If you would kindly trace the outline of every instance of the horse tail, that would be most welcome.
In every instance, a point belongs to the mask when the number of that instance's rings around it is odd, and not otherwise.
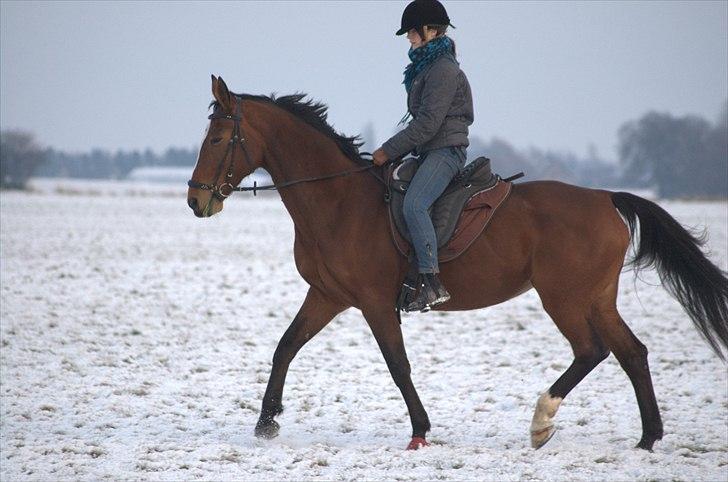
[[[635,258],[628,264],[634,267],[635,271],[652,266],[656,268],[663,285],[671,295],[677,299],[686,311],[697,329],[721,359],[726,360],[721,348],[728,350],[728,279],[725,272],[709,261],[701,249],[705,242],[705,234],[697,235],[687,230],[662,208],[655,203],[632,194],[624,192],[616,192],[611,195],[613,204],[626,220],[636,249]],[[637,219],[639,219],[639,243],[634,239],[637,228]]]

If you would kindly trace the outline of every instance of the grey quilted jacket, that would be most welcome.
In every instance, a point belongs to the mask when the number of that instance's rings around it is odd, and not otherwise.
[[[455,146],[468,146],[468,128],[473,122],[474,118],[472,96],[469,83],[454,56],[448,53],[441,56],[428,68],[418,74],[413,81],[407,102],[409,111],[413,117],[407,127],[396,134],[383,144],[382,148],[389,159],[396,159],[413,151],[417,155],[437,148]]]

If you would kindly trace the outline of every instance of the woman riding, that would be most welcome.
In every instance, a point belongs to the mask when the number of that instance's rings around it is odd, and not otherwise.
[[[468,126],[472,124],[474,116],[470,85],[457,60],[454,41],[444,34],[451,22],[444,7],[438,0],[415,0],[406,7],[402,16],[401,27],[395,35],[406,34],[411,46],[409,53],[410,62],[404,73],[404,83],[408,96],[408,113],[412,118],[407,127],[392,137],[373,153],[373,162],[379,166],[412,152],[418,156],[418,169],[408,188],[404,201],[404,215],[416,254],[419,274],[418,288],[415,300],[405,307],[405,311],[425,311],[448,300],[450,296],[437,276],[439,272],[436,234],[428,210],[443,192],[453,178],[465,164],[468,142]]]

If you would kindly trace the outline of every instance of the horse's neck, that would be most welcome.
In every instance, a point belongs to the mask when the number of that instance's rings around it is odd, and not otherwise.
[[[280,195],[298,230],[314,237],[325,236],[343,224],[349,215],[353,215],[363,207],[372,203],[374,198],[381,190],[373,176],[364,171],[334,178],[300,183],[279,189]],[[359,166],[344,155],[333,140],[307,126],[298,128],[288,134],[276,137],[273,142],[269,141],[265,157],[266,168],[276,185],[308,178],[326,176],[354,169]]]

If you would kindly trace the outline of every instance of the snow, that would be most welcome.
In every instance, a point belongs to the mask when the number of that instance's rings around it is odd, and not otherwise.
[[[725,365],[704,343],[681,308],[659,285],[655,273],[623,273],[619,305],[624,318],[650,351],[650,366],[666,432],[652,453],[633,448],[642,434],[633,387],[611,355],[564,400],[556,417],[557,435],[539,452],[529,448],[529,426],[539,393],[553,383],[572,361],[569,346],[542,309],[534,291],[499,306],[466,313],[433,313],[405,317],[402,325],[416,387],[432,422],[431,446],[415,452],[403,451],[412,433],[406,408],[363,317],[355,309],[343,313],[301,351],[288,372],[280,437],[269,441],[256,439],[253,434],[275,347],[303,299],[307,287],[296,272],[292,251],[293,225],[277,195],[232,197],[221,215],[203,221],[194,217],[184,201],[185,188],[124,183],[80,183],[36,182],[32,193],[0,193],[0,304],[0,480],[194,479],[217,480],[305,479],[652,480],[728,480],[728,377]],[[660,202],[684,224],[707,227],[712,259],[725,270],[728,257],[728,203]]]

